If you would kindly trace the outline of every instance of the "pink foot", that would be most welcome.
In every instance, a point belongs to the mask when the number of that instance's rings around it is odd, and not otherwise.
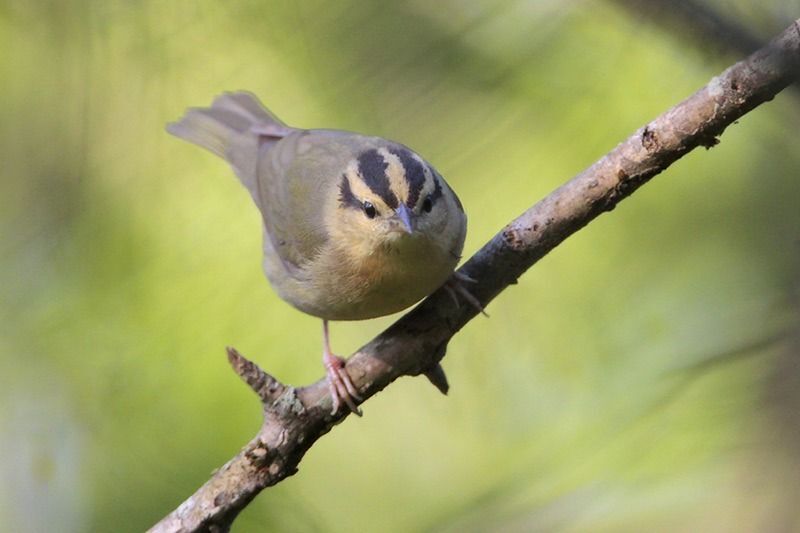
[[[466,275],[456,271],[444,284],[444,288],[452,298],[457,308],[460,305],[458,297],[460,296],[479,312],[487,317],[489,316],[484,309],[480,302],[465,286],[466,283],[476,283],[476,280]]]
[[[345,359],[332,354],[326,351],[323,355],[323,362],[326,368],[327,372],[329,388],[333,403],[332,414],[336,414],[342,402],[346,404],[351,411],[360,417],[363,414],[354,401],[362,401],[345,368]]]

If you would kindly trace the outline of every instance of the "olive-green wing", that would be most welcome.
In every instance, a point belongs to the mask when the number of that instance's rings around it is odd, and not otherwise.
[[[327,242],[328,236],[325,217],[333,217],[328,222],[335,223],[335,212],[330,212],[331,207],[335,208],[339,192],[339,184],[344,170],[358,148],[357,135],[333,130],[309,130],[295,132],[264,151],[259,161],[257,186],[259,190],[259,206],[262,212],[267,234],[271,240],[273,250],[294,277],[302,276],[302,268],[317,255]]]

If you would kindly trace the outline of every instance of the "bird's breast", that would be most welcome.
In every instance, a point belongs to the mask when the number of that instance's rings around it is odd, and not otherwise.
[[[426,239],[410,239],[406,242],[396,245],[375,248],[368,253],[354,255],[352,249],[340,249],[332,246],[322,251],[309,268],[304,306],[291,301],[303,311],[330,320],[359,320],[392,314],[407,308],[431,293],[445,282],[454,269],[457,259]]]

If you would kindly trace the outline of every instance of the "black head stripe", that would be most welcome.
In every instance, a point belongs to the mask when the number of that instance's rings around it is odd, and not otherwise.
[[[392,154],[398,157],[404,169],[404,176],[409,188],[407,203],[408,208],[413,208],[419,199],[420,194],[425,182],[425,175],[423,165],[414,157],[410,151],[402,147],[389,149]]]
[[[386,171],[388,164],[383,157],[375,148],[361,153],[358,157],[358,169],[364,182],[370,189],[374,193],[382,199],[389,208],[396,209],[398,206],[398,199],[390,187],[390,183]]]
[[[349,180],[346,175],[343,174],[339,187],[340,194],[339,195],[339,201],[341,206],[350,208],[361,209],[363,204],[356,198],[351,189]]]

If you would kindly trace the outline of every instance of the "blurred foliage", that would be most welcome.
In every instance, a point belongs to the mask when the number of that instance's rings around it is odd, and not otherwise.
[[[0,5],[0,258],[0,522],[11,531],[138,531],[147,528],[187,497],[252,436],[260,421],[258,402],[227,367],[223,346],[232,344],[284,381],[299,385],[321,378],[319,321],[293,310],[275,296],[261,274],[259,220],[249,198],[222,161],[164,133],[163,124],[225,90],[250,89],[291,125],[355,130],[390,137],[412,146],[432,161],[458,191],[471,218],[466,253],[474,251],[513,217],[600,156],[645,122],[693,92],[727,64],[696,44],[614,4],[582,1],[341,2],[5,0]],[[489,306],[490,319],[476,318],[451,342],[445,364],[453,388],[445,399],[423,379],[404,379],[367,403],[363,420],[350,418],[310,450],[297,475],[260,495],[237,520],[235,531],[496,531],[787,530],[798,528],[800,377],[796,333],[800,208],[798,100],[787,92],[730,127],[717,148],[691,153],[620,206],[567,241]],[[797,2],[710,2],[765,37],[781,29]],[[334,348],[348,354],[392,322],[391,318],[333,325]]]

